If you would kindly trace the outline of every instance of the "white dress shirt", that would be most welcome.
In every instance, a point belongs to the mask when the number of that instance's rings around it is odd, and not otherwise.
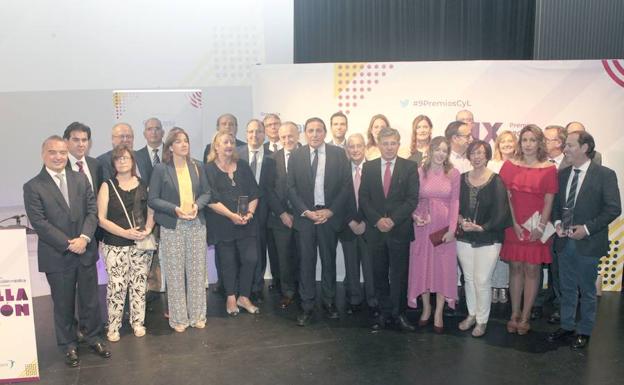
[[[261,175],[262,163],[264,156],[264,147],[262,146],[255,150],[251,149],[248,145],[248,154],[249,164],[251,168],[254,154],[255,151],[256,155],[256,170],[251,169],[254,173],[256,177],[256,181],[259,185]]]
[[[91,174],[85,157],[81,158],[83,159],[78,159],[74,157],[70,152],[68,155],[68,160],[70,163],[71,169],[74,171],[79,172],[79,168],[77,164],[75,163],[78,161],[82,161],[83,166],[83,170],[88,179],[93,191],[94,191],[93,183]]]
[[[461,155],[453,151],[451,151],[450,158],[450,160],[454,167],[462,174],[469,171],[473,168],[470,162],[467,158],[467,157]]]
[[[388,161],[382,158],[381,159],[381,175],[382,187],[383,185],[383,184],[385,172],[387,165],[386,165]],[[389,161],[390,163],[391,161],[390,169],[391,173],[391,177],[393,175],[394,167],[396,163],[396,157]]]
[[[324,187],[325,172],[326,154],[326,147],[324,143],[318,147],[318,167],[316,173],[316,178],[314,182],[314,204],[325,206]],[[314,151],[315,149],[310,146],[310,162],[312,163],[314,156]]]
[[[278,141],[279,142],[271,142],[270,139],[268,143],[269,145],[269,150],[273,152],[276,152],[282,149],[283,147],[282,143]],[[275,150],[275,145],[277,146],[277,150]]]

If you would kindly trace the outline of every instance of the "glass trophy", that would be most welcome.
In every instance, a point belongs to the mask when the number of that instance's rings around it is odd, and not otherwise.
[[[142,213],[138,211],[133,210],[132,215],[133,224],[135,228],[138,227],[139,231],[144,231],[146,222],[144,217]]]
[[[246,216],[249,211],[249,197],[247,196],[239,196],[238,198],[238,202],[237,213],[241,216]]]
[[[567,236],[571,231],[571,227],[573,223],[573,208],[563,207],[562,216],[562,220],[561,224],[563,233]]]

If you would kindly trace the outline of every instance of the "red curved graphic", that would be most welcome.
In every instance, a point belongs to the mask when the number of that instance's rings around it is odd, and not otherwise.
[[[616,60],[611,60],[612,64],[615,69],[611,68],[611,63],[607,60],[602,60],[603,67],[611,79],[615,82],[622,87],[624,87],[624,79],[619,77],[615,71],[619,72],[623,78],[624,78],[624,69],[620,63]]]

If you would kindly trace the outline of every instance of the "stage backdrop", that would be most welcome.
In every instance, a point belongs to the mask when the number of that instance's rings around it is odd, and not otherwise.
[[[603,163],[618,172],[621,192],[624,175],[624,137],[620,131],[624,101],[624,60],[589,61],[500,61],[436,62],[355,63],[284,65],[257,66],[254,74],[253,91],[254,116],[262,116],[268,112],[278,113],[283,120],[292,120],[300,125],[311,116],[322,117],[328,125],[330,114],[342,110],[349,118],[349,133],[358,132],[366,133],[371,115],[382,113],[388,117],[392,126],[401,132],[403,146],[409,147],[412,120],[421,113],[429,116],[433,122],[433,135],[442,135],[447,124],[455,119],[458,110],[467,109],[474,113],[476,123],[473,128],[473,136],[490,141],[502,130],[518,131],[529,122],[543,127],[550,124],[564,125],[573,120],[582,121],[596,139],[597,148],[603,155]],[[611,251],[600,266],[604,290],[620,290],[624,253],[619,251],[619,243],[624,233],[624,220],[620,219],[611,226]]]

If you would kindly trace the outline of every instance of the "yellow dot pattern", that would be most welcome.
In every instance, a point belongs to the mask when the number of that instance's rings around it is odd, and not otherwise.
[[[39,377],[38,363],[35,359],[32,363],[25,365],[25,366],[24,370],[20,373],[19,378],[24,378]]]
[[[351,82],[364,68],[366,63],[335,63],[334,66],[334,97],[337,97]]]
[[[610,247],[608,255],[601,257],[598,269],[598,273],[600,277],[603,291],[622,291],[622,276],[624,268],[624,254],[621,249],[622,242],[622,238],[624,238],[624,217],[620,217],[610,225],[609,230]]]

